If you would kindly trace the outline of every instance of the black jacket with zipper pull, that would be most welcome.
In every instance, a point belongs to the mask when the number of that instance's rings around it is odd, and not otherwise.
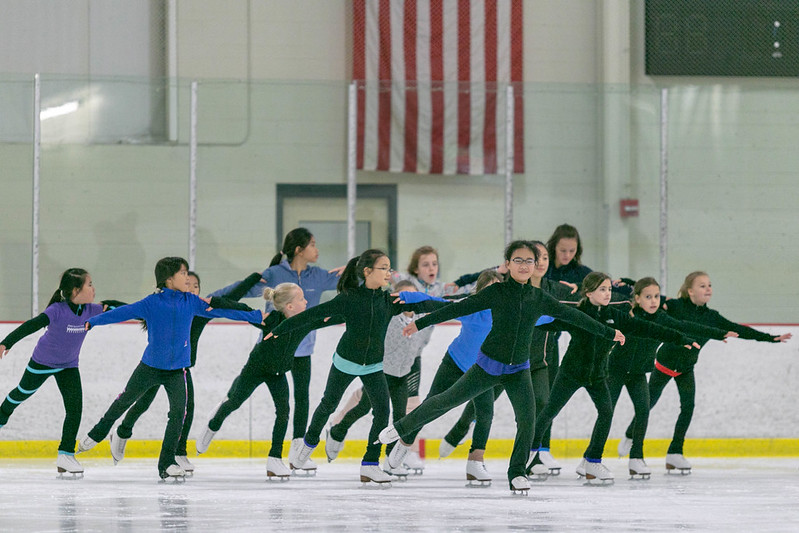
[[[481,351],[491,359],[509,365],[521,364],[529,360],[535,321],[543,315],[551,316],[585,329],[598,336],[612,340],[615,335],[614,329],[598,323],[576,309],[560,303],[543,291],[527,283],[522,284],[510,278],[506,281],[492,284],[473,295],[429,314],[417,320],[416,324],[419,329],[438,323],[484,310],[490,309],[492,314],[492,327],[481,347]]]
[[[596,383],[607,378],[609,355],[616,345],[615,341],[599,338],[589,332],[566,325],[559,321],[542,326],[547,329],[566,329],[571,335],[569,346],[561,362],[559,372],[564,372],[584,386]],[[608,306],[595,306],[585,299],[578,306],[578,310],[601,323],[619,330],[628,338],[633,336],[650,338],[662,342],[672,342],[676,344],[691,344],[693,340],[678,331],[632,317],[628,312]]]
[[[315,321],[328,316],[346,324],[346,329],[339,342],[336,350],[339,356],[355,364],[368,365],[379,363],[383,360],[384,350],[384,341],[389,322],[393,316],[405,311],[428,312],[453,304],[431,300],[411,304],[393,303],[396,297],[381,289],[369,289],[362,285],[340,293],[330,301],[311,308],[280,323],[273,331],[273,335],[280,336],[302,327],[309,321]]]
[[[609,372],[613,374],[643,374],[653,371],[656,353],[662,341],[639,337],[630,337],[623,346],[617,346],[612,352],[609,359]],[[635,307],[632,312],[637,319],[647,321],[682,332],[696,339],[707,337],[718,340],[724,340],[727,331],[687,321],[678,320],[670,316],[663,309],[659,309],[654,313],[649,313],[639,307]],[[696,348],[690,350],[680,347],[684,353],[689,354],[699,352]]]
[[[670,316],[679,320],[688,321],[717,328],[726,331],[732,331],[738,334],[739,338],[764,342],[777,342],[775,336],[728,320],[714,310],[709,308],[705,305],[697,306],[688,298],[667,299],[666,304],[667,312]],[[682,373],[691,370],[698,360],[699,350],[687,350],[681,346],[665,345],[658,351],[657,361],[668,369]],[[703,347],[711,337],[701,335],[696,341]]]

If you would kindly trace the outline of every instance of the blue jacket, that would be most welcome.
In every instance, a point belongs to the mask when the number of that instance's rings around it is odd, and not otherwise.
[[[244,298],[261,297],[265,287],[275,287],[281,283],[295,283],[303,289],[308,309],[319,304],[323,292],[329,290],[335,290],[340,275],[336,273],[331,273],[320,267],[310,266],[299,273],[291,269],[290,264],[286,259],[278,264],[270,267],[263,271],[262,276],[266,283],[259,282],[242,297]],[[298,357],[310,356],[314,350],[316,331],[311,331],[301,342],[294,355]],[[237,282],[209,294],[212,296],[224,296],[233,290],[240,282]],[[273,307],[269,301],[266,307],[265,311],[272,311]]]
[[[165,370],[173,370],[189,367],[191,363],[190,333],[192,322],[195,316],[202,316],[212,318],[220,317],[259,324],[263,319],[260,311],[247,312],[227,309],[215,309],[207,312],[208,304],[193,294],[168,289],[164,289],[160,292],[152,294],[137,302],[122,306],[87,320],[91,327],[141,318],[147,322],[148,344],[142,357],[142,363],[154,368]]]
[[[447,351],[460,370],[465,373],[475,362],[480,349],[492,326],[492,311],[488,309],[458,318],[462,326],[459,334],[450,344]],[[444,299],[428,295],[420,292],[401,291],[400,298],[407,303],[414,303],[430,299],[448,301]],[[553,321],[552,317],[545,315],[538,319],[536,325],[542,325]]]

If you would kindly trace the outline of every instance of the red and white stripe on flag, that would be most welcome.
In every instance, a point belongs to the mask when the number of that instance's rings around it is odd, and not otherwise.
[[[357,87],[357,169],[432,174],[505,174],[507,86],[514,86],[514,152],[513,171],[524,172],[522,61],[523,40],[522,0],[353,0],[353,78]]]

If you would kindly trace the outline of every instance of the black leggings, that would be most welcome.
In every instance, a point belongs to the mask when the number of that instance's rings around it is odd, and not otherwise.
[[[408,375],[400,377],[385,375],[392,408],[392,418],[394,422],[406,415],[408,393],[407,382]],[[337,441],[344,441],[349,430],[354,423],[367,414],[371,409],[371,404],[367,394],[361,394],[361,398],[358,404],[345,414],[341,421],[330,429],[330,437]],[[390,451],[395,443],[390,443],[386,449],[386,454]]]
[[[470,451],[479,450],[485,450],[493,421],[494,405],[495,398],[504,390],[502,384],[497,384],[492,389],[479,394],[468,401],[460,418],[456,424],[445,438],[451,445],[457,446],[465,436],[472,421],[475,423]],[[454,361],[448,351],[441,362],[432,383],[426,399],[441,393],[453,386],[464,374]],[[421,429],[421,427],[410,435],[415,439]]]
[[[308,423],[309,409],[309,388],[311,376],[311,356],[295,357],[293,359],[291,372],[292,376],[294,400],[293,431],[293,439],[301,438],[305,435]]]
[[[540,449],[543,435],[557,415],[568,402],[578,389],[585,387],[597,410],[597,419],[594,426],[590,442],[584,454],[584,458],[601,460],[604,448],[610,429],[613,411],[607,381],[603,380],[586,386],[560,371],[550,392],[550,400],[548,405],[541,413],[535,425],[535,436],[532,449]]]
[[[421,364],[421,356],[417,356],[414,360],[410,371],[407,377],[408,398],[420,396],[420,394]]]
[[[644,459],[643,446],[648,423],[650,406],[649,389],[645,374],[624,374],[611,371],[608,380],[608,386],[611,397],[611,402],[614,410],[623,387],[626,386],[634,408],[635,417],[631,425],[632,429],[630,437],[632,441],[632,447],[629,454],[630,458]]]
[[[185,375],[185,369],[169,370],[156,369],[140,362],[129,379],[124,390],[111,405],[97,424],[89,431],[88,436],[96,442],[102,441],[109,433],[114,423],[118,419],[146,392],[155,386],[163,385],[168,397],[169,405],[168,419],[163,440],[158,463],[159,472],[163,472],[171,465],[176,464],[175,458],[178,441],[180,437],[186,410],[187,394],[187,387]]]
[[[227,398],[217,410],[213,418],[209,421],[208,426],[212,431],[218,431],[226,418],[243,404],[262,383],[266,384],[272,397],[275,407],[275,422],[273,427],[271,447],[268,456],[282,458],[283,444],[287,430],[289,413],[289,394],[288,381],[285,373],[273,374],[266,374],[255,365],[246,364],[239,375],[234,381],[227,394]]]
[[[82,413],[82,387],[79,368],[53,368],[37,363],[31,359],[28,364],[18,386],[10,392],[0,406],[0,426],[5,425],[10,417],[18,406],[33,395],[50,376],[54,376],[62,398],[65,410],[65,415],[60,443],[58,448],[58,452],[74,453],[77,433],[80,425]]]
[[[349,385],[356,377],[360,378],[373,411],[373,419],[366,450],[363,460],[363,464],[378,464],[382,448],[378,441],[379,433],[388,425],[389,413],[389,394],[384,373],[380,371],[365,375],[357,376],[342,372],[332,365],[321,402],[314,412],[309,426],[304,438],[306,443],[311,446],[318,445],[321,433],[327,421],[336,409],[344,393]]]
[[[693,368],[673,378],[678,390],[680,402],[680,412],[676,422],[673,437],[667,452],[671,454],[683,454],[684,440],[691,421],[695,405],[695,377]],[[649,381],[649,401],[650,409],[654,407],[659,399],[665,387],[672,378],[656,369],[651,373]],[[635,418],[625,432],[628,438],[634,438],[634,426],[637,423]]]
[[[147,390],[127,411],[123,420],[117,428],[117,435],[122,438],[127,439],[131,438],[134,426],[138,420],[149,408],[154,400],[161,385],[156,385]],[[189,433],[193,422],[194,412],[194,393],[193,380],[189,367],[186,371],[187,398],[186,407],[186,413],[184,419],[180,438],[177,445],[176,452],[177,456],[187,456],[187,442]]]
[[[491,392],[496,385],[503,384],[514,411],[517,430],[508,470],[508,479],[512,481],[516,476],[525,476],[525,468],[533,435],[533,427],[535,420],[535,400],[529,371],[523,370],[515,373],[498,376],[491,375],[475,364],[450,387],[440,394],[429,397],[417,408],[395,424],[396,429],[405,443],[413,442],[415,434],[426,424],[473,398],[487,392]],[[493,399],[489,403],[493,407]]]

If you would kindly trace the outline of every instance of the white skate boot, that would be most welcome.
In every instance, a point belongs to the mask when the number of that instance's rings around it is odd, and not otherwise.
[[[58,479],[80,479],[84,477],[84,470],[82,466],[75,458],[73,454],[59,452],[56,463],[58,474],[59,472]]]
[[[579,477],[581,478],[586,476],[586,468],[587,462],[585,458],[583,458],[576,468],[576,472]]]
[[[424,462],[416,451],[410,450],[405,457],[403,462],[404,466],[408,469],[411,474],[418,475],[422,475],[425,467],[425,463]]]
[[[175,456],[175,459],[179,467],[183,469],[186,477],[193,477],[195,466],[188,460],[187,456]]]
[[[517,476],[510,481],[510,489],[513,495],[521,495],[526,496],[530,488],[528,479],[524,476]]]
[[[628,438],[625,434],[620,441],[618,447],[618,454],[620,458],[627,456],[630,452],[633,442],[631,438]]]
[[[614,483],[614,477],[608,468],[600,462],[592,462],[586,461],[585,468],[585,476],[589,483],[596,484],[603,484],[608,485]]]
[[[377,465],[361,465],[360,470],[360,479],[364,486],[380,488],[391,488],[391,476],[386,473]]]
[[[396,476],[400,481],[406,481],[409,474],[408,469],[403,465],[395,468],[391,468],[388,461],[387,456],[384,460],[382,468],[384,472],[392,476]]]
[[[650,479],[651,470],[642,458],[630,458],[628,462],[628,466],[630,477],[630,479],[641,479],[646,480]]]
[[[396,468],[404,464],[405,461],[410,450],[410,446],[406,445],[400,441],[398,441],[393,448],[389,454],[387,458],[388,465],[392,468]]]
[[[400,435],[394,427],[393,425],[389,425],[379,433],[378,440],[381,444],[389,444],[396,441],[400,439]]]
[[[298,438],[292,440],[289,453],[289,467],[291,468],[293,475],[306,477],[315,476],[317,472],[317,464],[309,458],[315,448],[310,446],[305,443],[304,438]]]
[[[549,475],[554,476],[559,475],[561,470],[561,466],[554,458],[551,454],[549,450],[543,448],[538,451],[540,462],[548,469]]]
[[[171,482],[180,483],[185,481],[185,471],[176,464],[168,466],[165,471],[159,471],[159,475],[161,479],[161,482]]]
[[[325,450],[328,462],[331,462],[336,459],[339,454],[344,446],[344,441],[337,441],[332,438],[330,429],[328,428],[326,435],[325,446]]]
[[[491,485],[492,479],[486,468],[484,463],[481,461],[471,460],[467,460],[466,471],[467,487],[487,487]]]
[[[210,445],[217,432],[212,430],[206,425],[202,435],[196,442],[196,450],[198,455],[206,452]]]
[[[115,465],[124,459],[126,443],[129,440],[119,437],[116,431],[112,431],[110,438],[110,449],[113,460]]]
[[[267,469],[267,478],[269,481],[278,480],[282,482],[289,481],[292,472],[283,462],[281,458],[269,456],[267,459],[266,471]]]
[[[78,449],[76,453],[82,453],[87,451],[99,444],[88,436],[86,436],[79,442]]]
[[[549,470],[541,461],[538,451],[531,450],[528,463],[526,474],[529,480],[538,481],[545,481],[549,475]]]
[[[673,470],[678,470],[683,475],[690,475],[692,466],[691,463],[685,458],[683,454],[667,454],[665,460],[667,473],[671,474]]]

